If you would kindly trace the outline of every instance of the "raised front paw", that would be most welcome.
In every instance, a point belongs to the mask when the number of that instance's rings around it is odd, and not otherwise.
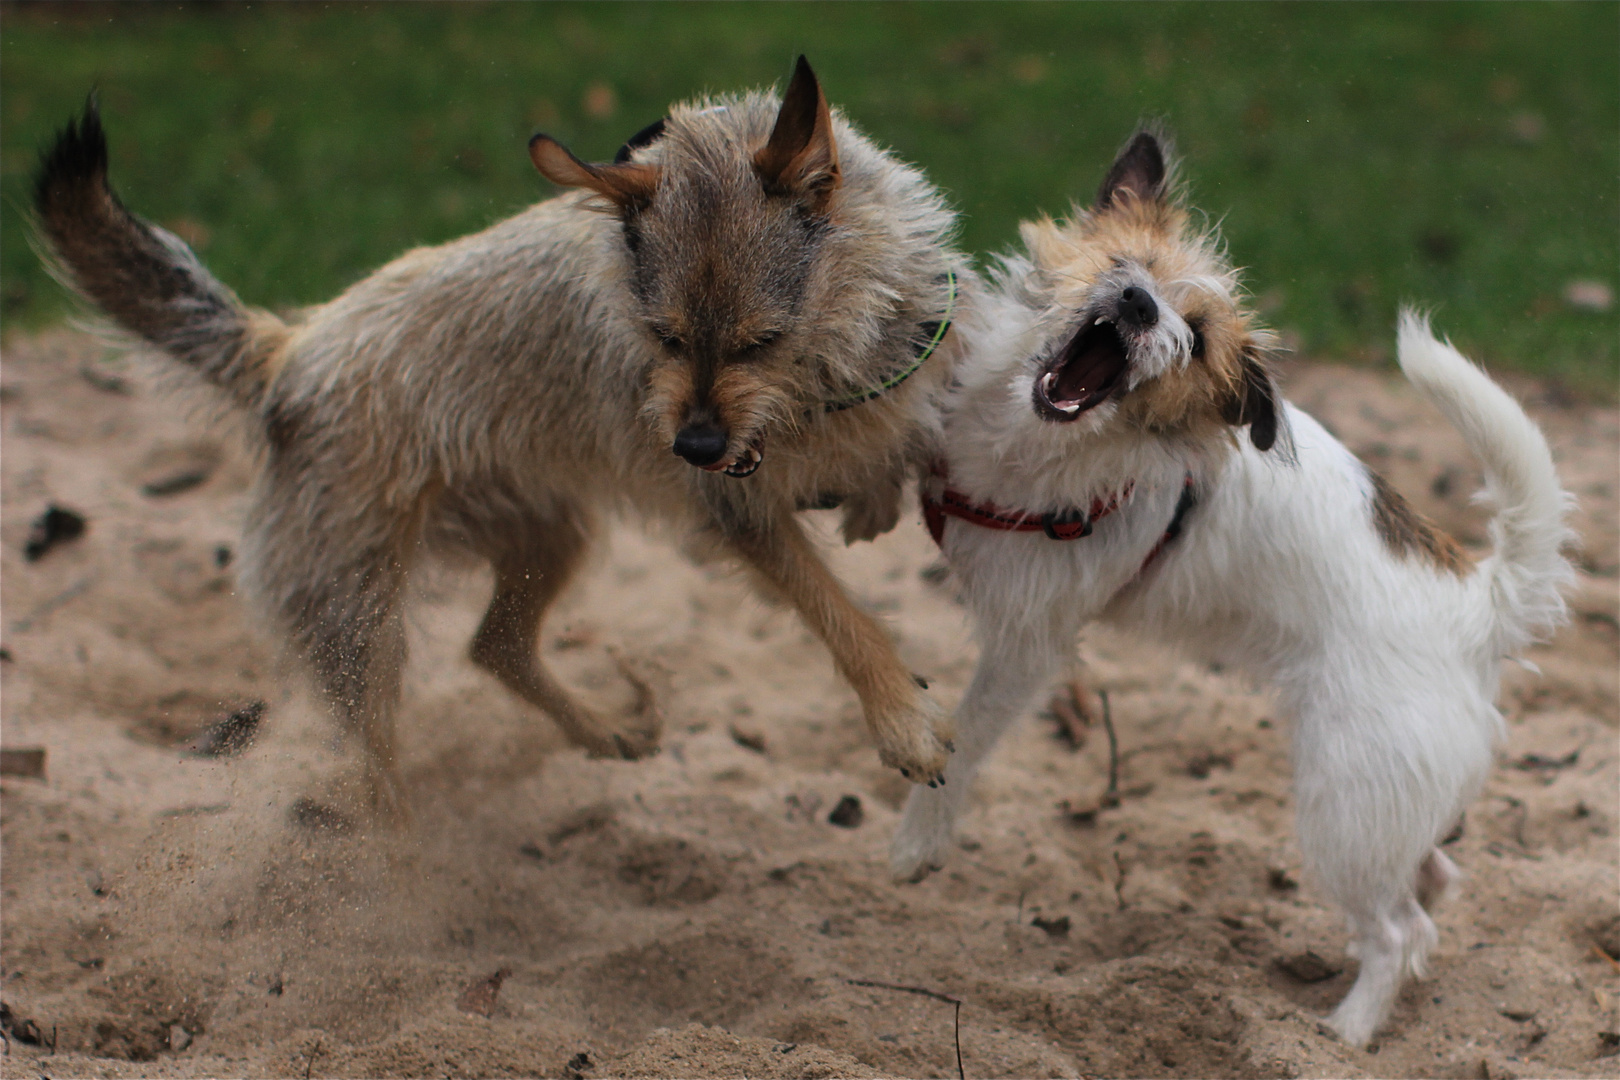
[[[865,540],[871,540],[892,530],[899,521],[902,490],[898,485],[885,484],[876,490],[860,492],[844,501],[841,532],[846,545]]]
[[[870,723],[881,761],[914,783],[937,787],[943,785],[945,767],[954,748],[954,728],[950,715],[929,697],[919,691],[911,695],[910,704],[889,716],[871,719]]]

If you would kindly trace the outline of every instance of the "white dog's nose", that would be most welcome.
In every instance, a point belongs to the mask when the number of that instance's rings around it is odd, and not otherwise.
[[[1131,285],[1121,293],[1118,309],[1118,315],[1120,322],[1128,326],[1145,329],[1154,326],[1158,320],[1158,307],[1150,292]]]

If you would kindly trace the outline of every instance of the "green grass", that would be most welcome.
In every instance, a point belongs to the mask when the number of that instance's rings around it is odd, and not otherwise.
[[[25,223],[34,153],[99,85],[118,189],[135,210],[193,236],[213,269],[251,302],[284,306],[322,300],[406,247],[470,232],[548,193],[524,154],[526,136],[543,127],[589,158],[603,158],[674,99],[784,79],[796,52],[808,53],[829,95],[871,134],[927,169],[963,212],[963,244],[981,253],[1009,245],[1017,219],[1090,196],[1113,152],[1140,117],[1163,117],[1178,136],[1194,198],[1222,227],[1268,318],[1310,355],[1387,364],[1396,304],[1410,299],[1436,308],[1440,327],[1485,362],[1554,376],[1606,398],[1615,394],[1620,312],[1578,310],[1563,299],[1571,280],[1620,286],[1620,13],[1615,3],[1281,4],[914,4],[870,5],[494,5],[113,7],[53,6],[0,9],[0,310],[8,326],[36,326],[61,318],[69,304],[29,251]]]

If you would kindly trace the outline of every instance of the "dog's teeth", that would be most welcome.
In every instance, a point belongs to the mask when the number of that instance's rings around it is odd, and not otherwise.
[[[1064,412],[1071,415],[1078,413],[1080,409],[1079,403],[1073,403],[1061,407]]]
[[[1109,320],[1104,316],[1099,316],[1095,321],[1094,325],[1101,325],[1106,324]]]
[[[1048,372],[1043,377],[1041,383],[1042,390],[1049,393],[1055,387],[1057,380],[1057,376],[1055,372]]]

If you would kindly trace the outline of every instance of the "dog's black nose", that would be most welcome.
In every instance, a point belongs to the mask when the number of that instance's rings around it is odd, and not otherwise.
[[[1132,286],[1127,288],[1121,293],[1118,311],[1120,320],[1124,323],[1144,328],[1152,327],[1158,321],[1158,307],[1149,291]]]
[[[673,443],[673,452],[694,466],[703,467],[712,465],[719,461],[725,453],[729,440],[728,434],[717,426],[705,423],[691,425],[678,432]]]

